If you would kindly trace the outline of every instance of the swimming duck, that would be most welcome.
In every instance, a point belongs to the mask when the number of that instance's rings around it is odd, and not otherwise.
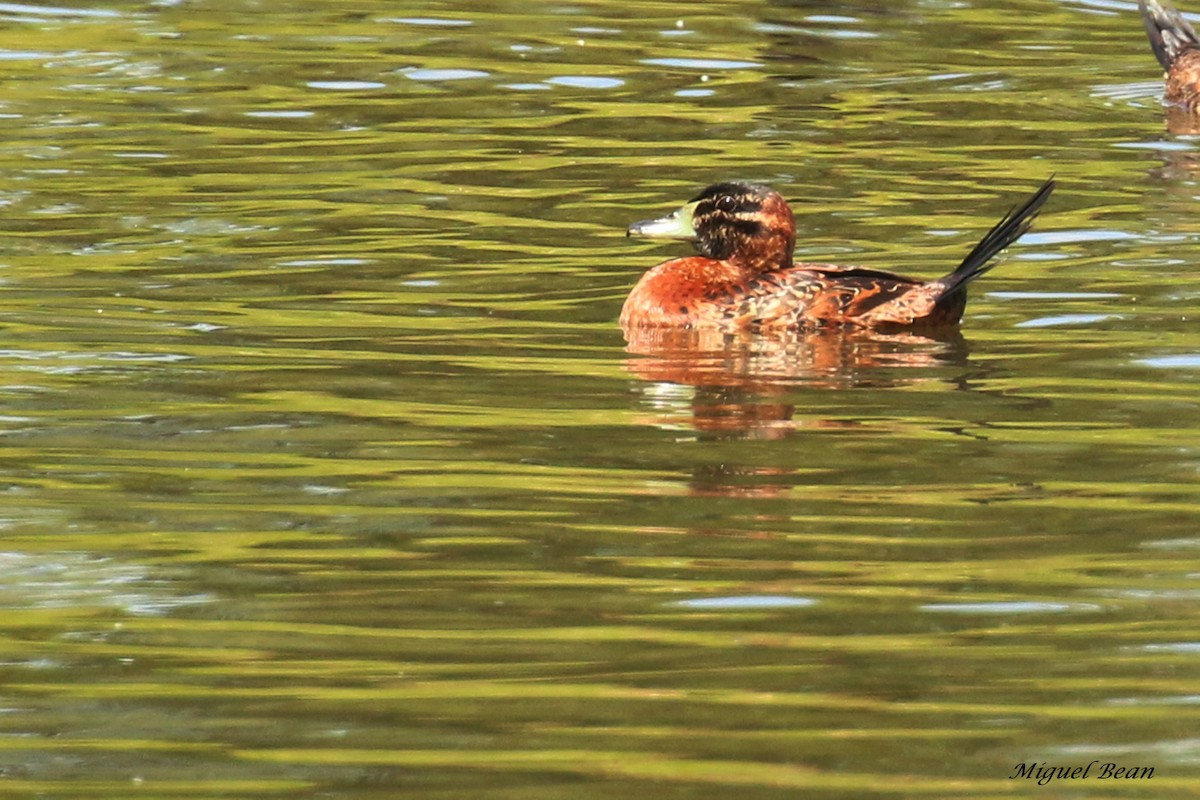
[[[670,216],[631,224],[626,235],[689,240],[700,255],[668,260],[645,273],[625,301],[619,321],[625,330],[653,327],[714,328],[727,331],[801,328],[837,325],[883,328],[926,328],[952,325],[960,321],[966,302],[966,285],[992,268],[992,259],[1026,232],[1055,186],[1052,178],[989,231],[954,271],[936,280],[926,282],[866,267],[793,262],[795,227],[792,211],[783,197],[767,186],[740,182],[714,183]]]
[[[1178,11],[1169,4],[1155,0],[1139,0],[1138,4],[1153,52],[1165,71],[1164,77],[1165,83],[1164,101],[1191,110],[1200,110],[1200,38],[1191,24],[1186,21]]]

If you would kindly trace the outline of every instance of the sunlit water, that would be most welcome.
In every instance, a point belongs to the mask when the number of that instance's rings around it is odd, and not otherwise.
[[[169,2],[52,7],[0,3],[0,221],[2,461],[0,794],[44,798],[797,798],[1192,797],[1200,776],[1200,513],[1199,152],[1187,125],[1160,108],[1158,72],[1132,1],[866,2],[311,3]],[[736,176],[770,182],[796,202],[802,258],[857,262],[932,277],[948,271],[999,216],[1053,172],[1061,184],[1038,225],[974,291],[960,337],[816,336],[736,340],[701,335],[623,338],[615,323],[623,296],[643,269],[684,249],[624,240],[625,224],[673,209],[707,183]],[[1146,778],[1011,779],[1017,765],[1086,766],[1154,769]]]

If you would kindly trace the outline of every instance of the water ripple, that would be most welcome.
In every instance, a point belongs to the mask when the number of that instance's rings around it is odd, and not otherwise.
[[[620,79],[594,76],[576,75],[560,76],[547,79],[546,83],[566,87],[592,89],[605,89],[614,88],[624,85],[625,81]]]
[[[639,62],[647,65],[679,67],[687,69],[706,70],[757,69],[764,67],[761,63],[755,62],[717,59],[695,58],[679,58],[657,58],[645,59]]]
[[[468,80],[488,77],[489,73],[481,70],[458,68],[429,69],[408,68],[400,70],[400,74],[412,80],[434,82]]]
[[[729,610],[746,610],[788,608],[800,608],[814,606],[818,602],[814,599],[777,595],[742,595],[736,596],[703,598],[675,601],[671,605],[685,608],[698,609]]]

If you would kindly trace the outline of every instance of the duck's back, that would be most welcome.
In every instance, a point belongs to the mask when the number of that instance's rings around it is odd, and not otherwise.
[[[799,328],[835,324],[911,324],[929,313],[941,298],[935,291],[936,283],[926,284],[893,274],[862,267],[804,263],[747,277],[714,274],[716,262],[698,258],[684,258],[664,263],[648,272],[630,294],[622,311],[621,324],[627,327],[679,326],[684,327],[713,327],[731,330]],[[943,322],[957,322],[965,302],[965,291],[946,305]]]
[[[800,327],[833,324],[876,324],[892,322],[908,324],[915,319],[910,311],[926,311],[935,298],[898,314],[891,313],[891,308],[920,292],[926,284],[901,276],[864,267],[803,263],[759,278],[757,290],[752,285],[743,303],[746,311],[752,311],[758,325],[765,327]]]
[[[1166,101],[1193,111],[1200,110],[1200,49],[1188,49],[1179,55],[1165,75],[1165,91],[1164,96]]]

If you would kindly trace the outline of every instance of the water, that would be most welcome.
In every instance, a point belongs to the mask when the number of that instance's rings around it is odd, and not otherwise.
[[[1132,2],[665,3],[311,3],[120,3],[70,8],[1,3],[0,220],[2,459],[0,794],[44,798],[727,798],[1191,797],[1197,787],[1200,572],[1197,393],[1200,363],[1196,140],[1159,106],[1158,71]],[[1037,226],[974,291],[960,336],[622,337],[614,320],[639,273],[682,248],[624,239],[625,224],[671,210],[709,182],[736,177],[771,182],[796,203],[802,255],[935,276],[946,272],[999,216],[1053,172],[1061,184]],[[1011,777],[1018,766],[1087,766],[1088,779]],[[1098,778],[1106,763],[1141,771],[1133,778]]]

